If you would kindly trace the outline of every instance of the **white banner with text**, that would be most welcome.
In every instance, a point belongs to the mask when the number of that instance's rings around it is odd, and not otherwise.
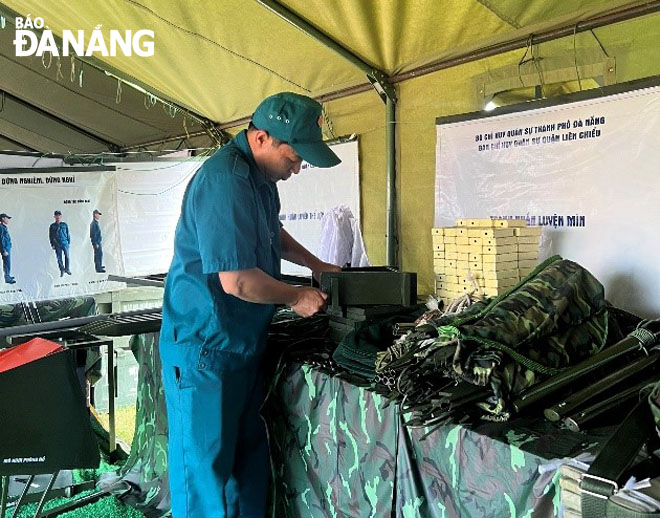
[[[450,226],[459,218],[489,218],[525,217],[530,224],[544,227],[542,245],[543,256],[559,254],[586,267],[604,284],[607,298],[615,305],[644,315],[657,317],[660,312],[660,270],[657,259],[660,254],[660,241],[656,239],[660,225],[660,178],[657,165],[660,161],[660,88],[655,87],[561,105],[438,125],[436,155],[435,226]]]
[[[3,269],[0,287],[0,303],[7,304],[31,301],[57,299],[104,292],[124,285],[107,281],[107,273],[123,272],[118,236],[117,215],[115,209],[115,173],[110,171],[64,172],[59,168],[57,173],[36,172],[32,174],[0,174],[0,217],[0,249]]]

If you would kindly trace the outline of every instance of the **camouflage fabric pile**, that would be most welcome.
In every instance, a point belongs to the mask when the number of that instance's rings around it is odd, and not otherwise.
[[[432,425],[469,416],[503,421],[510,417],[506,402],[525,388],[602,349],[609,338],[617,341],[621,336],[608,336],[610,317],[602,285],[585,269],[574,262],[555,256],[545,261],[518,285],[504,295],[477,303],[458,315],[443,316],[436,310],[422,316],[413,330],[399,340],[378,358],[376,381],[385,386],[388,399],[401,401],[403,410],[411,412],[410,425]]]

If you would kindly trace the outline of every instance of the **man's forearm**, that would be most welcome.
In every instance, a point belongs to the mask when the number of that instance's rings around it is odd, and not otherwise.
[[[298,296],[298,289],[290,285],[280,282],[267,274],[258,268],[253,268],[246,270],[223,272],[219,273],[220,281],[224,291],[241,299],[249,302],[267,304],[285,304],[291,306],[296,303]]]

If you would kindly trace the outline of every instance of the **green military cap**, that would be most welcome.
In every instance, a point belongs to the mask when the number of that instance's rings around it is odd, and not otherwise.
[[[304,160],[315,166],[325,168],[334,166],[342,162],[335,153],[323,142],[321,128],[322,124],[321,105],[309,97],[289,92],[282,92],[269,97],[262,101],[255,111],[252,120],[254,126],[261,130],[267,131],[269,135],[289,144],[298,154]]]

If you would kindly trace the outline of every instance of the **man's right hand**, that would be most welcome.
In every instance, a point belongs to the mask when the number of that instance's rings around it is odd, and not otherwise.
[[[6,257],[10,254],[7,252],[3,252],[2,255]]]
[[[298,289],[298,297],[295,304],[291,305],[291,309],[297,314],[302,317],[311,317],[323,309],[324,309],[328,295],[320,290],[312,287],[302,287]]]

